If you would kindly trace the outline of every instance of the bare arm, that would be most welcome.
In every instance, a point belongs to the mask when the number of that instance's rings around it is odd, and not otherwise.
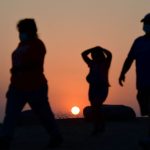
[[[119,78],[119,83],[122,87],[123,85],[124,80],[125,82],[125,75],[128,71],[130,68],[132,64],[134,59],[132,59],[128,57],[127,57],[125,61]]]
[[[108,69],[111,63],[112,57],[112,53],[109,51],[105,49],[103,49],[103,51],[106,55],[106,58]]]
[[[88,64],[90,64],[92,60],[90,59],[88,55],[92,52],[93,48],[89,49],[88,49],[82,52],[81,55],[84,61]]]
[[[131,66],[135,58],[136,48],[137,39],[136,41],[135,39],[134,43],[133,43],[131,48],[125,61],[123,65],[121,73],[120,72],[119,83],[122,87],[123,86],[123,82],[125,82],[125,74],[127,73]]]

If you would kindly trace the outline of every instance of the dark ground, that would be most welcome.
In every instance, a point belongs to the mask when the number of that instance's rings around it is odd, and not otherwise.
[[[64,142],[60,148],[55,148],[55,150],[142,150],[138,144],[138,142],[141,138],[146,137],[147,133],[147,119],[145,118],[137,118],[132,120],[116,121],[108,121],[106,125],[106,131],[102,134],[95,137],[91,137],[90,134],[92,127],[90,123],[86,123],[84,119],[67,119],[57,120],[64,138]],[[12,142],[11,146],[11,150],[49,150],[45,147],[48,143],[48,136],[46,132],[43,128],[43,127],[38,124],[28,124],[17,127],[14,139]]]

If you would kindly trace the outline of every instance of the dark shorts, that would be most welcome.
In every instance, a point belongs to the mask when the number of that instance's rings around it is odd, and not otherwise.
[[[138,89],[137,98],[139,105],[141,113],[142,116],[149,115],[150,115],[150,88],[147,89],[139,90]]]

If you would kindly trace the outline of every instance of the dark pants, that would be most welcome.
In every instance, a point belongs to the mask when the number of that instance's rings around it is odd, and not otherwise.
[[[146,115],[150,116],[150,88],[145,88],[147,89],[138,90],[137,97],[137,98],[139,105],[141,113],[142,116]]]
[[[4,120],[3,125],[1,136],[10,137],[12,137],[13,136],[15,127],[17,122],[17,118],[18,118],[22,110],[26,103],[28,103],[34,112],[40,120],[42,124],[46,129],[50,135],[55,136],[60,135],[57,124],[52,111],[48,102],[48,98],[47,93],[48,95],[48,89],[47,85],[43,87],[42,87],[37,90],[30,92],[18,90],[10,86],[8,91],[6,95],[7,97],[6,109],[5,116]]]
[[[146,89],[141,89],[139,90],[138,88],[137,99],[139,104],[140,110],[142,116],[146,116],[144,115],[148,116],[148,135],[150,138],[150,88],[144,88]]]

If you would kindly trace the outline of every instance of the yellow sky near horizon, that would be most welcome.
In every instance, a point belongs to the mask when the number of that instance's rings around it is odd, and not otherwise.
[[[82,109],[87,105],[89,105],[87,93],[88,93],[88,85],[86,82],[85,78],[88,72],[88,68],[84,63],[80,55],[82,51],[94,46],[99,45],[111,51],[113,56],[109,77],[111,85],[108,98],[107,98],[106,103],[111,104],[122,104],[132,106],[138,115],[139,114],[139,110],[136,99],[135,75],[134,64],[128,73],[125,85],[123,88],[118,85],[118,77],[125,58],[135,38],[143,34],[141,20],[144,15],[149,12],[150,0],[145,0],[141,1],[137,0],[93,0],[60,0],[62,1],[54,0],[15,0],[11,1],[7,0],[0,0],[0,15],[1,19],[0,38],[0,57],[1,55],[0,64],[1,71],[0,82],[0,121],[3,117],[6,100],[5,95],[9,82],[10,75],[9,71],[11,64],[11,54],[18,44],[18,34],[16,28],[16,24],[19,19],[30,17],[35,18],[37,23],[39,36],[45,44],[47,49],[47,53],[45,61],[45,74],[48,80],[49,86],[49,98],[52,108],[56,114],[69,114],[72,106],[77,105]]]

